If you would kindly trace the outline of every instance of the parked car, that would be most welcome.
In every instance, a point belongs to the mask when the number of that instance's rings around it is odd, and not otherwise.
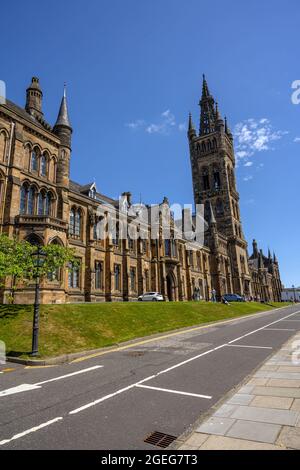
[[[225,294],[222,298],[228,302],[245,302],[245,298],[237,294]]]
[[[164,301],[164,299],[163,295],[158,292],[147,292],[142,295],[138,297],[138,301]]]

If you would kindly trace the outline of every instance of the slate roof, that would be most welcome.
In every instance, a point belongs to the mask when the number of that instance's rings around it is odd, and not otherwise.
[[[33,116],[27,112],[24,108],[22,108],[11,101],[7,99],[6,98],[6,103],[0,105],[0,110],[2,106],[4,108],[5,108],[13,112],[18,115],[22,118],[31,122],[39,127],[47,130],[51,132],[52,132],[52,128],[50,124],[46,122],[43,118],[40,118]]]

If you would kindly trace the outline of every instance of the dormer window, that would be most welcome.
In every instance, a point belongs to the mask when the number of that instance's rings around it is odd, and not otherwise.
[[[96,189],[97,188],[93,187],[89,190],[89,197],[93,199],[96,199]]]

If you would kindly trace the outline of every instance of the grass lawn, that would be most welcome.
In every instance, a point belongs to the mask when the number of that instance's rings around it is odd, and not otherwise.
[[[63,354],[105,347],[132,339],[184,327],[246,315],[288,305],[288,303],[261,304],[257,303],[233,303],[229,305],[211,303],[207,302],[171,302],[143,303],[139,302],[125,303],[78,304],[52,305],[41,305],[40,322],[39,350],[41,358],[56,356]],[[33,307],[20,305],[0,305],[0,339],[6,343],[7,354],[23,357],[27,357],[31,347]]]

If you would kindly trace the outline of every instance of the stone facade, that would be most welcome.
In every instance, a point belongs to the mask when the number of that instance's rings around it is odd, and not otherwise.
[[[66,94],[63,96],[57,120],[53,128],[45,121],[42,106],[42,93],[38,79],[34,77],[26,92],[26,106],[22,108],[7,100],[5,104],[0,105],[0,232],[41,244],[57,243],[74,248],[80,263],[79,267],[58,270],[42,281],[41,298],[43,303],[125,301],[136,300],[139,295],[147,291],[159,291],[169,300],[190,300],[195,297],[210,300],[214,289],[218,299],[225,293],[232,292],[262,300],[280,300],[281,286],[278,263],[275,256],[266,258],[254,248],[253,254],[249,259],[239,212],[239,197],[236,187],[234,171],[235,163],[232,137],[226,121],[222,121],[204,78],[201,102],[200,133],[196,133],[190,116],[188,133],[195,204],[204,204],[207,224],[204,246],[191,248],[191,244],[181,237],[175,237],[176,224],[171,221],[171,240],[163,240],[160,233],[159,239],[153,239],[149,224],[144,224],[143,228],[146,238],[136,237],[122,239],[118,234],[100,240],[97,230],[100,218],[99,205],[106,206],[102,216],[116,217],[121,225],[120,201],[129,210],[137,207],[131,203],[131,193],[123,193],[119,201],[98,193],[95,183],[81,185],[70,180],[71,143],[72,129],[68,115]],[[34,298],[33,286],[29,285],[19,289],[15,295],[15,303],[32,303]],[[10,292],[11,280],[6,278],[5,286],[0,293],[1,301],[6,303]],[[169,204],[165,197],[163,204]]]

